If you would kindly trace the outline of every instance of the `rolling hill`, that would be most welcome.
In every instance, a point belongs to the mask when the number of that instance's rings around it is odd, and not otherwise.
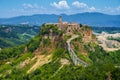
[[[27,42],[33,37],[37,34],[39,33],[39,26],[35,26],[25,25],[0,25],[0,48],[13,47],[18,45],[23,44]]]
[[[120,27],[120,15],[111,15],[95,12],[91,13],[85,12],[87,13],[81,13],[69,15],[63,14],[60,15],[62,16],[64,21],[73,22],[73,21],[78,23],[85,24],[93,26],[102,26],[107,27],[105,26],[110,27]],[[9,18],[1,18],[0,20],[0,24],[29,24],[36,25],[40,25],[44,23],[51,22],[55,22],[59,19],[58,18],[59,15],[53,14],[34,14],[36,15],[26,16],[20,16]]]

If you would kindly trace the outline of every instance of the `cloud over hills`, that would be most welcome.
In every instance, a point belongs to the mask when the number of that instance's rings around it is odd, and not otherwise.
[[[71,4],[77,8],[84,8],[88,7],[87,4],[77,1],[76,1]]]
[[[30,1],[24,0],[25,1],[21,0],[15,0],[15,2],[13,2],[9,0],[3,0],[4,2],[4,3],[5,4],[1,3],[0,4],[2,7],[0,7],[0,13],[1,11],[0,17],[10,17],[22,15],[26,15],[39,14],[63,14],[61,13],[68,14],[72,14],[86,12],[98,12],[108,14],[120,14],[120,0],[113,1],[111,0],[107,1],[109,0],[99,0],[101,1],[95,0],[28,0]],[[8,2],[7,4],[5,1],[9,1]]]
[[[40,7],[36,4],[27,4],[25,3],[21,5],[24,7],[22,8],[27,9],[33,9],[38,8]]]
[[[59,3],[55,2],[51,3],[50,5],[58,9],[69,9],[70,8],[66,0],[62,0],[62,1],[57,2]]]

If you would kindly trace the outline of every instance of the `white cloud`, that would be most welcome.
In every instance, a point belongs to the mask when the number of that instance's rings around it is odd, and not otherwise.
[[[52,6],[58,9],[69,9],[70,8],[66,0],[62,0],[62,1],[57,2],[59,3],[54,2],[50,4]]]
[[[8,12],[12,13],[10,12],[12,12],[24,15],[35,14],[39,14],[39,13],[43,14],[48,13],[49,10],[47,9],[43,6],[36,4],[29,4],[23,3],[25,4],[21,4],[21,8],[14,8]]]
[[[113,14],[120,14],[120,6],[116,6],[118,7],[105,7],[105,8],[101,10],[101,12]]]
[[[108,13],[108,12],[112,13],[117,12],[117,8],[107,7],[106,7],[100,11],[103,12]]]
[[[90,7],[85,3],[77,1],[76,1],[72,3],[72,7],[73,6],[78,9],[79,9],[83,12],[91,12],[96,11],[96,8],[94,6]]]
[[[43,14],[54,14],[52,13],[57,14],[62,14],[60,13],[71,14],[85,12],[100,12],[112,14],[119,14],[120,12],[120,6],[112,7],[107,6],[107,7],[102,8],[98,9],[98,8],[94,6],[90,6],[89,4],[82,2],[78,1],[74,1],[68,5],[68,0],[60,0],[57,2],[53,2],[50,4],[52,7],[56,7],[54,8],[48,8],[44,6],[33,3],[31,4],[25,4],[27,3],[22,4],[21,3],[22,7],[18,9],[16,8],[11,11],[14,11],[16,13],[18,12],[22,14],[31,14],[29,13],[34,14],[40,14],[38,13]]]
[[[87,4],[77,1],[76,1],[71,4],[77,8],[87,8],[88,7]]]
[[[94,7],[90,7],[89,10],[91,12],[96,10],[96,8]]]
[[[27,4],[25,3],[21,5],[24,7],[22,8],[27,9],[33,9],[38,8],[40,7],[36,4]]]

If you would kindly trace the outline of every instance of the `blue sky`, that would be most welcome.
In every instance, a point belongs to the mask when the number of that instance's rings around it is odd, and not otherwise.
[[[120,0],[0,0],[0,18],[12,17],[15,16],[25,15],[42,14],[59,14],[63,13],[68,14],[72,14],[86,12],[99,12],[109,14],[116,15],[120,14]]]

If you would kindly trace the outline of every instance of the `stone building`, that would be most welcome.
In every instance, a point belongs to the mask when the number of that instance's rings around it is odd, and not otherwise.
[[[62,22],[62,17],[60,15],[59,20],[58,26],[57,24],[59,30],[62,30],[67,32],[65,33],[69,33],[69,34],[74,32],[80,29],[80,25],[74,22],[70,23],[66,22]]]
[[[58,23],[47,23],[44,25],[51,25],[49,24],[55,25],[59,28],[57,29],[60,30],[65,31],[65,33],[70,34],[75,33],[73,32],[79,31],[81,26],[77,23],[75,22],[70,23],[66,22],[63,22],[62,20],[62,16],[59,16]]]
[[[70,23],[66,22],[63,22],[62,20],[62,16],[59,16],[58,23],[47,23],[44,25],[51,25],[49,24],[56,25],[58,28],[58,30],[61,30],[65,32],[65,34],[74,34],[76,32],[81,32],[81,33],[83,37],[83,41],[87,41],[86,42],[88,41],[88,43],[91,39],[92,41],[92,30],[90,29],[86,30],[82,30],[82,28],[86,29],[87,27],[87,25],[81,25],[75,22]]]
[[[81,27],[78,23],[74,22],[71,23],[65,22],[62,21],[62,16],[59,16],[59,18],[58,23],[47,23],[44,25],[50,25],[50,24],[55,25],[59,28],[57,29],[60,30],[67,32],[65,33],[69,33],[69,34],[74,32],[80,30],[80,26]]]

